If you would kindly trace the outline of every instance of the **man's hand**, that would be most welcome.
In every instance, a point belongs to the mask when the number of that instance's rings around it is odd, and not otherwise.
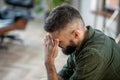
[[[51,36],[49,35],[47,35],[45,39],[45,62],[49,63],[51,61],[53,63],[54,63],[54,59],[55,59],[58,53],[58,49],[59,41],[58,39],[53,40]]]
[[[51,36],[49,35],[47,35],[45,39],[45,65],[46,67],[48,80],[58,80],[59,78],[57,74],[56,69],[54,63],[54,61],[58,53],[58,49],[59,41],[58,39],[53,40]]]

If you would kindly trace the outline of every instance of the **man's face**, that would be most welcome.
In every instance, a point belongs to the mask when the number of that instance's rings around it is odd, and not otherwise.
[[[79,19],[77,20],[78,19],[74,20],[70,23],[67,24],[64,29],[60,30],[61,31],[57,31],[50,33],[50,34],[54,41],[54,39],[59,39],[59,47],[62,48],[63,53],[67,55],[71,54],[77,49],[75,48],[79,48],[84,38],[84,35],[85,29],[81,27],[81,23]]]
[[[62,50],[65,55],[69,55],[73,53],[76,49],[77,47],[71,39],[69,42],[70,44],[66,46],[65,50],[63,47]]]
[[[64,32],[63,30],[60,34],[59,32],[54,32],[50,34],[54,41],[54,39],[59,39],[59,47],[62,48],[63,53],[66,55],[72,54],[75,50],[76,50],[77,46],[75,43],[74,38],[72,34],[73,33],[70,33],[66,31]]]

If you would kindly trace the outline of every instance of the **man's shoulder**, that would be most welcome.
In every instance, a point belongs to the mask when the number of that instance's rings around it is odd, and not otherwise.
[[[109,50],[110,49],[112,49],[113,45],[112,45],[114,41],[115,44],[115,41],[108,36],[103,33],[102,31],[98,30],[95,29],[94,32],[93,36],[89,39],[88,39],[83,47],[82,51],[86,51],[98,53],[103,53]]]
[[[76,54],[78,55],[75,55],[75,58],[76,60],[89,57],[90,56],[100,56],[99,52],[100,54],[99,49],[97,49],[91,46],[92,47],[88,47],[84,49],[83,49]]]
[[[90,27],[88,28],[89,30],[87,38],[83,43],[81,51],[85,50],[96,51],[97,50],[98,51],[104,47],[104,46],[108,46],[106,45],[110,43],[110,41],[108,39],[109,37],[105,35],[102,31],[95,29],[94,29]]]

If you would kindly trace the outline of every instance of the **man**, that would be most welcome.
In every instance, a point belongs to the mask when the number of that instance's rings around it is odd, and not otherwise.
[[[113,39],[105,35],[105,34],[98,30],[96,30],[89,26],[86,27],[82,18],[79,12],[74,8],[70,6],[66,5],[61,5],[53,10],[48,17],[45,23],[44,28],[49,34],[46,36],[45,43],[45,64],[47,72],[48,80],[120,80],[120,46],[117,45]],[[58,53],[58,47],[62,48],[63,53],[70,56],[69,57],[67,61],[67,62],[59,73],[57,73],[54,62],[55,62],[55,59]]]

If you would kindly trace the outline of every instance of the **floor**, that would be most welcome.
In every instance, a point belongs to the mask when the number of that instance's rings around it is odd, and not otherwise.
[[[5,41],[4,45],[8,47],[8,50],[0,50],[0,80],[39,80],[44,77],[46,77],[46,71],[44,65],[44,47],[43,42],[46,33],[43,29],[43,20],[31,20],[27,25],[27,26],[26,30],[22,31],[16,31],[9,33],[15,35],[19,38],[23,40],[22,42],[17,41],[7,40]],[[59,49],[59,53],[55,63],[57,71],[59,71],[66,62],[67,56],[63,55],[61,51]]]

